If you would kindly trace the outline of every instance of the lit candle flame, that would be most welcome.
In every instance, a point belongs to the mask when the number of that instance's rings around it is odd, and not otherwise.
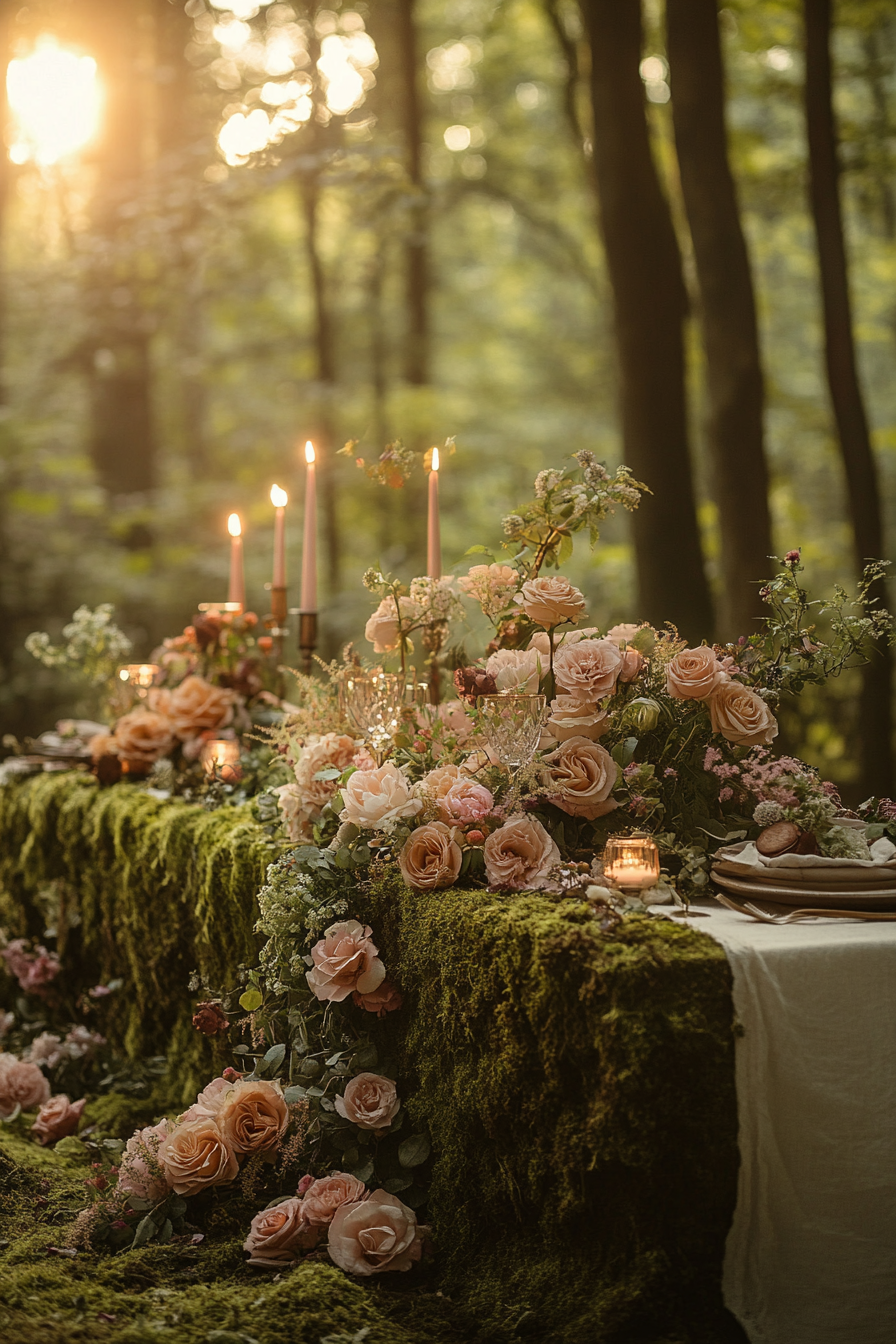
[[[431,471],[439,472],[440,466],[440,457],[438,448],[434,447],[432,451]]]
[[[306,463],[310,465],[315,462],[315,450],[311,441],[307,441],[304,450]]]
[[[287,492],[279,487],[275,483],[271,488],[270,495],[271,503],[278,508],[282,508],[286,506],[288,502],[288,497]]]
[[[231,537],[239,537],[241,534],[241,521],[238,513],[232,513],[228,518],[228,531]]]

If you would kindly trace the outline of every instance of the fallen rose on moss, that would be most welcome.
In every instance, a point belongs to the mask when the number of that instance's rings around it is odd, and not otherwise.
[[[17,1107],[24,1111],[43,1106],[50,1098],[50,1084],[38,1065],[21,1060],[10,1054],[0,1054],[0,1118],[7,1119],[15,1113]]]
[[[263,1210],[253,1218],[243,1249],[249,1253],[248,1264],[256,1267],[281,1269],[297,1260],[301,1252],[313,1249],[317,1244],[319,1233],[317,1227],[309,1226],[305,1218],[304,1201],[296,1196],[281,1201],[271,1208]]]
[[[67,1095],[61,1094],[52,1097],[40,1107],[36,1121],[31,1128],[43,1147],[76,1133],[86,1102],[86,1097],[72,1103]]]

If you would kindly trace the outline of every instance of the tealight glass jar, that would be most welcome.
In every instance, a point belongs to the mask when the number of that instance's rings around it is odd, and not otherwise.
[[[628,836],[615,836],[607,840],[603,857],[603,871],[620,889],[638,891],[657,885],[660,875],[659,849],[650,837]]]
[[[232,739],[212,739],[203,745],[200,755],[200,761],[207,775],[211,778],[217,778],[226,783],[237,783],[243,775],[239,764],[240,756],[240,744]]]

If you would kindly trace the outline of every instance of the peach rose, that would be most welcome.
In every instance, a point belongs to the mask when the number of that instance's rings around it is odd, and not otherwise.
[[[577,699],[592,703],[612,693],[622,667],[623,655],[617,644],[608,638],[561,645],[554,655],[554,670],[557,687],[563,692]]]
[[[754,691],[733,680],[728,680],[719,685],[709,698],[708,703],[713,731],[719,733],[732,743],[743,746],[768,745],[778,734],[778,723],[765,701]]]
[[[570,737],[553,752],[543,758],[543,763],[548,769],[552,801],[568,814],[593,820],[615,809],[618,805],[610,796],[618,777],[618,767],[610,754],[601,746],[583,737]]]
[[[491,812],[494,806],[494,797],[486,787],[468,778],[463,778],[453,784],[441,800],[440,808],[442,819],[450,824],[465,825],[480,821]]]
[[[516,890],[534,890],[543,886],[551,869],[561,858],[558,847],[541,823],[533,817],[522,814],[509,818],[506,823],[487,837],[483,850],[486,872],[490,886],[494,888]]]
[[[128,760],[150,764],[168,754],[175,745],[176,739],[171,721],[163,715],[144,708],[138,708],[121,717],[115,725],[114,737],[118,747],[118,754]]]
[[[337,1171],[324,1178],[313,1181],[304,1195],[303,1210],[305,1220],[311,1227],[324,1227],[330,1224],[339,1207],[348,1202],[357,1202],[363,1200],[367,1192],[364,1183],[353,1176]]]
[[[443,822],[437,821],[420,826],[411,833],[399,854],[398,861],[404,881],[408,886],[418,890],[431,890],[449,887],[458,879],[462,862],[462,852],[454,837],[455,831]]]
[[[402,1005],[403,997],[399,990],[388,981],[383,981],[377,989],[365,994],[355,991],[352,996],[353,1002],[356,1006],[370,1012],[374,1012],[380,1018],[384,1018],[389,1012],[398,1010]]]
[[[547,730],[556,741],[563,742],[572,737],[582,737],[595,741],[609,729],[610,721],[608,712],[597,705],[583,701],[569,695],[561,694],[551,701],[551,713],[546,725]]]
[[[436,801],[441,800],[453,785],[463,778],[460,767],[452,764],[437,767],[426,775],[421,782],[420,789]]]
[[[253,1218],[243,1249],[249,1253],[248,1264],[256,1267],[280,1269],[295,1262],[301,1252],[312,1249],[316,1246],[319,1235],[317,1229],[308,1225],[302,1200],[294,1195],[267,1209],[263,1210]]]
[[[599,636],[599,630],[595,626],[578,630],[554,631],[552,638],[555,652],[562,645],[577,643],[595,636]],[[550,642],[547,633],[541,631],[533,634],[527,647],[530,650],[536,650],[546,663],[550,653]]]
[[[646,665],[646,661],[640,652],[632,648],[627,648],[623,650],[621,669],[619,673],[619,683],[628,684],[636,680]]]
[[[280,1083],[265,1081],[240,1081],[229,1088],[217,1107],[216,1120],[224,1141],[232,1151],[239,1154],[268,1153],[278,1145],[289,1122],[289,1109],[284,1099]]]
[[[335,1096],[336,1113],[360,1128],[380,1132],[388,1128],[400,1109],[400,1104],[395,1083],[390,1079],[368,1072],[357,1074],[349,1081],[342,1096]]]
[[[541,675],[541,659],[536,650],[499,649],[488,658],[486,665],[486,671],[494,680],[497,692],[516,692],[522,694],[537,694]]]
[[[608,630],[606,638],[612,640],[622,649],[633,640],[641,627],[637,624],[633,623],[620,623]]]
[[[64,1137],[74,1134],[77,1130],[81,1115],[86,1104],[86,1098],[72,1103],[67,1095],[61,1094],[52,1097],[40,1107],[36,1121],[31,1127],[42,1145],[46,1146]]]
[[[699,647],[685,649],[672,658],[666,666],[665,673],[667,693],[675,698],[700,700],[708,698],[718,687],[728,681],[728,677],[712,648],[704,645]]]
[[[349,779],[343,789],[344,808],[340,815],[341,820],[353,823],[361,829],[390,832],[399,821],[415,815],[423,806],[421,800],[414,797],[411,785],[404,774],[390,761],[373,770],[358,770]]]
[[[305,975],[313,994],[321,1001],[343,1002],[352,992],[369,993],[375,990],[385,978],[385,968],[372,941],[372,929],[355,921],[345,921],[333,925],[325,931],[325,936],[310,950],[314,968]]]
[[[104,732],[93,737],[90,742],[90,749],[92,761],[96,763],[104,756],[117,756],[119,752],[119,744],[114,735]]]
[[[159,1124],[136,1131],[128,1141],[119,1166],[118,1189],[126,1193],[155,1202],[167,1197],[170,1187],[168,1178],[160,1160],[159,1151],[163,1140],[167,1137],[169,1128],[167,1120],[162,1120]]]
[[[288,839],[292,842],[296,843],[310,836],[310,819],[300,787],[294,781],[275,787],[272,791],[277,797],[279,807],[286,829]]]
[[[420,1259],[422,1230],[418,1228],[415,1214],[397,1198],[380,1189],[375,1191],[364,1201],[344,1204],[337,1210],[329,1229],[328,1248],[331,1259],[344,1270],[362,1277],[390,1270],[407,1271]]]
[[[50,1086],[44,1074],[36,1064],[20,1060],[13,1055],[5,1053],[0,1055],[0,1118],[7,1119],[15,1112],[17,1106],[24,1112],[43,1106],[50,1099]]]
[[[383,598],[376,610],[369,618],[365,627],[365,638],[374,645],[374,653],[383,653],[396,649],[398,642],[398,614],[395,601],[392,597]],[[407,630],[421,614],[420,605],[409,597],[399,597],[402,625]]]
[[[569,622],[576,623],[584,613],[586,603],[582,593],[563,576],[534,578],[525,582],[517,598],[526,614],[533,623],[547,628]]]
[[[159,1162],[171,1187],[179,1195],[192,1195],[212,1186],[233,1181],[239,1173],[238,1159],[224,1139],[213,1117],[208,1117],[184,1122],[174,1127],[162,1141],[158,1153]]]
[[[198,1094],[197,1099],[184,1113],[178,1116],[177,1122],[181,1123],[187,1120],[192,1120],[216,1115],[224,1100],[225,1095],[233,1084],[226,1078],[221,1076],[214,1079]]]
[[[319,813],[337,790],[338,780],[318,780],[313,777],[324,769],[335,768],[342,772],[353,763],[359,745],[351,736],[331,732],[311,739],[303,749],[300,757],[294,768],[294,774],[310,812]]]
[[[232,690],[215,686],[196,674],[189,674],[174,691],[161,690],[151,694],[151,705],[170,719],[176,734],[182,740],[195,737],[205,729],[218,729],[231,723],[237,696]]]

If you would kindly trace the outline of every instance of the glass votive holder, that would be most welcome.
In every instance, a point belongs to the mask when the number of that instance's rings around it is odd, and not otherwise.
[[[128,686],[141,698],[146,697],[161,669],[158,665],[149,663],[123,665],[118,672],[119,679]]]
[[[603,870],[606,877],[622,890],[640,891],[656,885],[660,876],[659,850],[653,840],[648,837],[632,836],[615,836],[607,840],[603,857]]]
[[[240,744],[232,739],[212,739],[203,745],[200,755],[200,762],[210,779],[216,778],[226,783],[237,783],[242,777],[242,770],[239,763],[240,757]]]

